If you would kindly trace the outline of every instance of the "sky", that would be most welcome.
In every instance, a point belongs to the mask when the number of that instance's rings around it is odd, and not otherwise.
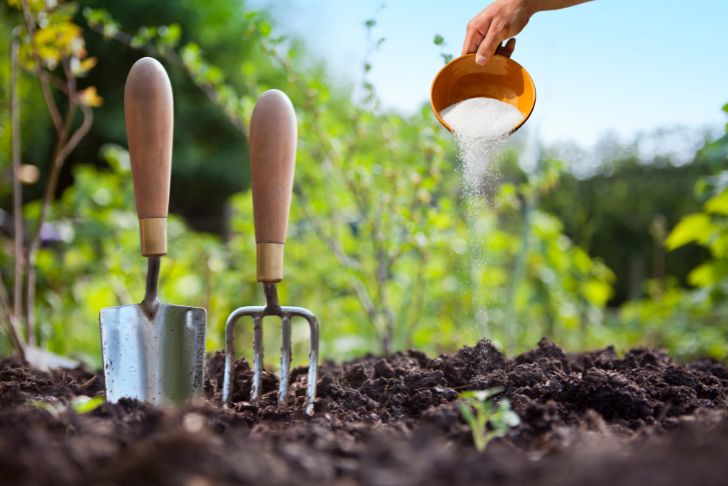
[[[535,112],[527,124],[546,142],[573,141],[584,146],[592,145],[603,133],[610,132],[626,139],[638,133],[679,125],[693,128],[712,127],[718,130],[728,119],[720,109],[728,100],[728,0],[596,0],[564,10],[537,13],[517,38],[518,43],[513,57],[529,71],[536,85],[538,96]],[[436,33],[446,39],[445,52],[459,55],[467,21],[488,4],[488,0],[251,0],[252,6],[269,8],[280,22],[279,31],[299,36],[305,40],[313,56],[325,60],[335,80],[355,82],[368,48],[363,21],[374,16],[377,21],[373,35],[387,39],[371,58],[373,67],[370,77],[385,107],[408,113],[427,103],[432,79],[443,64],[440,54],[444,49],[433,44]]]

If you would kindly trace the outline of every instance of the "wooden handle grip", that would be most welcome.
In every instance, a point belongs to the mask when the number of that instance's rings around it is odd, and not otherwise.
[[[166,220],[168,213],[170,185],[173,130],[173,99],[170,81],[162,65],[154,59],[146,57],[139,60],[132,66],[126,81],[124,97],[126,128],[130,155],[137,212],[140,222],[143,255],[148,256],[166,254]]]
[[[258,245],[258,281],[278,281],[282,279],[283,257],[282,246],[285,242],[294,175],[297,137],[297,126],[294,108],[289,98],[280,90],[269,90],[259,97],[251,118],[249,139],[250,155],[250,169],[252,184],[254,217],[256,241]]]

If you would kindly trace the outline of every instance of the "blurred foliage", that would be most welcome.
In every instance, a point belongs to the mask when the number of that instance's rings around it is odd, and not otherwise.
[[[256,96],[272,86],[288,93],[297,109],[300,137],[286,260],[286,279],[280,286],[281,303],[308,307],[317,314],[322,326],[322,357],[334,359],[413,346],[431,352],[447,351],[486,335],[511,353],[531,346],[544,334],[573,349],[606,345],[662,344],[683,356],[702,353],[725,356],[721,328],[709,325],[726,281],[718,274],[723,256],[712,254],[714,281],[689,279],[699,288],[685,291],[671,276],[651,286],[648,299],[631,303],[618,312],[607,311],[607,303],[615,294],[615,275],[586,243],[611,239],[616,247],[625,243],[617,234],[604,236],[593,226],[586,240],[579,235],[581,224],[619,204],[621,217],[633,221],[635,193],[650,198],[628,175],[607,194],[594,190],[591,216],[565,217],[569,194],[593,190],[549,153],[540,154],[535,168],[523,170],[523,148],[513,144],[504,155],[502,184],[486,198],[465,196],[461,189],[453,139],[435,122],[428,107],[407,117],[382,109],[367,75],[383,39],[375,36],[375,18],[364,25],[372,46],[362,66],[362,81],[355,86],[333,85],[320,63],[305,57],[305,45],[285,36],[266,13],[252,12],[239,0],[160,2],[136,0],[118,3],[84,0],[77,21],[90,39],[89,51],[99,62],[87,79],[104,99],[88,142],[79,149],[61,197],[51,207],[50,219],[59,238],[40,249],[37,313],[44,345],[54,351],[99,364],[98,312],[101,307],[139,302],[143,294],[145,263],[140,254],[123,125],[122,82],[133,61],[146,53],[162,59],[171,74],[175,93],[175,134],[172,209],[188,217],[171,215],[169,226],[169,253],[161,265],[160,297],[167,302],[208,308],[208,351],[222,349],[224,319],[236,306],[262,303],[262,293],[255,281],[255,252],[251,198],[247,189],[246,127]],[[47,158],[46,119],[38,113],[37,92],[24,80],[23,133],[38,133],[38,140],[24,144],[24,160]],[[13,258],[11,240],[4,234],[0,238],[0,273],[9,274]],[[294,325],[294,345],[299,358],[306,354],[307,333],[303,325]],[[706,236],[723,230],[713,204],[703,212],[709,221]],[[240,325],[240,350],[249,348],[251,325]],[[24,208],[27,219],[38,213],[39,204],[31,194]],[[634,230],[650,238],[651,213]],[[5,209],[9,186],[0,182],[0,201]],[[712,252],[713,235],[695,241]],[[277,332],[268,331],[266,348],[273,350]],[[13,16],[2,17],[0,28],[7,32]],[[209,235],[191,229],[189,225],[218,231]],[[715,157],[722,149],[713,145],[705,150]],[[3,152],[0,171],[9,163]]]
[[[728,358],[728,171],[722,170],[714,175],[699,180],[696,185],[697,198],[703,201],[702,210],[684,216],[671,231],[665,241],[666,249],[676,252],[688,246],[698,246],[708,252],[710,257],[692,269],[686,277],[692,288],[688,289],[679,286],[673,277],[664,284],[653,279],[646,283],[646,299],[627,303],[612,318],[602,339],[607,339],[622,347],[644,344],[661,345],[682,356],[696,356],[705,355],[721,359]],[[701,150],[701,156],[711,158],[724,168],[728,159],[728,124],[726,135]],[[728,104],[723,110],[728,112]]]
[[[707,252],[695,246],[655,256],[656,236],[650,229],[657,224],[671,229],[684,215],[700,209],[699,200],[690,196],[699,179],[720,170],[720,163],[700,153],[690,163],[678,165],[668,158],[646,160],[637,152],[637,142],[621,143],[604,139],[599,154],[604,160],[595,174],[585,178],[568,173],[561,179],[558,190],[544,197],[543,208],[563,221],[565,233],[590,254],[600,258],[616,273],[615,292],[609,304],[615,306],[644,296],[644,279],[661,278],[663,270],[676,278],[680,285],[686,285],[689,271],[707,257]]]

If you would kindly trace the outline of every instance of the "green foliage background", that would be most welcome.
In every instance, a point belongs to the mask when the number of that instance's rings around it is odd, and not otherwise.
[[[463,195],[454,141],[437,123],[427,107],[408,117],[381,109],[366,74],[384,42],[376,37],[376,18],[362,23],[372,40],[372,56],[362,67],[363,82],[356,86],[331,84],[325,68],[265,12],[251,12],[241,0],[159,2],[82,0],[75,18],[98,65],[82,82],[97,88],[105,103],[95,111],[94,128],[70,159],[50,220],[60,240],[39,252],[38,334],[47,349],[99,365],[98,310],[103,307],[138,302],[143,294],[145,262],[140,256],[123,120],[122,83],[132,63],[143,55],[155,55],[169,71],[175,91],[175,134],[169,252],[162,265],[161,296],[165,301],[208,308],[208,351],[222,349],[224,319],[236,306],[260,303],[263,299],[254,278],[255,256],[247,164],[246,127],[256,97],[270,87],[285,90],[297,108],[300,139],[284,281],[280,288],[282,302],[311,308],[322,322],[322,356],[336,360],[369,352],[390,352],[410,346],[441,353],[486,336],[511,353],[526,349],[545,334],[572,350],[615,344],[619,349],[636,345],[665,346],[680,356],[727,356],[726,295],[728,291],[728,175],[725,171],[728,136],[707,144],[690,165],[678,166],[668,160],[649,165],[635,154],[610,160],[610,166],[585,179],[576,176],[559,159],[543,149],[534,169],[521,169],[525,140],[514,140],[503,157],[501,185],[486,199]],[[23,161],[47,170],[53,138],[35,79],[27,73],[21,78]],[[667,274],[636,282],[641,295],[631,295],[625,263],[635,253],[647,260],[663,258]],[[0,271],[5,282],[12,282],[13,249],[8,233],[0,235]],[[31,222],[38,213],[41,182],[25,188],[24,216]],[[0,56],[0,115],[6,123],[8,52]],[[0,34],[7,37],[20,20],[17,10],[0,5]],[[0,173],[10,173],[10,130],[0,130]],[[10,214],[10,179],[4,176],[0,185],[0,208]],[[307,335],[302,325],[293,332],[299,359],[305,358]],[[250,346],[250,329],[241,325],[239,342],[243,354]],[[277,332],[268,331],[266,347],[274,350]],[[664,219],[661,232],[652,227],[658,216]],[[9,350],[2,336],[0,350]]]

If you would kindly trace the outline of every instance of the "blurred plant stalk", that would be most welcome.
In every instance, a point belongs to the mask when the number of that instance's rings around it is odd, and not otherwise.
[[[4,282],[2,292],[2,304],[8,319],[7,330],[14,348],[23,357],[24,346],[36,346],[36,289],[37,253],[41,245],[42,229],[47,220],[50,207],[55,197],[60,173],[68,157],[88,132],[94,122],[91,108],[102,103],[93,86],[79,91],[76,80],[89,71],[95,64],[94,58],[87,58],[81,31],[71,20],[75,10],[74,5],[28,0],[9,0],[9,4],[21,11],[24,25],[15,27],[11,47],[11,77],[10,81],[12,138],[13,208],[14,229],[13,234],[14,261],[13,282],[13,302],[9,302]],[[20,66],[38,79],[45,104],[55,132],[56,140],[38,217],[27,241],[22,206],[22,181],[20,121],[18,86],[18,72]],[[52,91],[53,87],[65,95],[67,102],[65,110],[61,111]],[[82,122],[75,128],[76,115],[81,110]],[[58,66],[63,73],[62,77],[56,76],[53,72]],[[20,322],[24,321],[24,337],[19,332]],[[23,286],[25,291],[25,302],[23,302]]]
[[[11,43],[11,54],[10,101],[12,141],[13,216],[14,220],[13,233],[14,264],[13,279],[13,305],[10,304],[4,282],[0,282],[1,294],[4,313],[6,318],[2,321],[6,324],[6,331],[15,352],[24,360],[25,357],[19,330],[19,324],[22,314],[23,266],[24,261],[23,252],[22,196],[22,187],[19,180],[20,162],[20,131],[19,127],[20,111],[18,92],[18,55],[19,51],[18,28],[13,31]]]

